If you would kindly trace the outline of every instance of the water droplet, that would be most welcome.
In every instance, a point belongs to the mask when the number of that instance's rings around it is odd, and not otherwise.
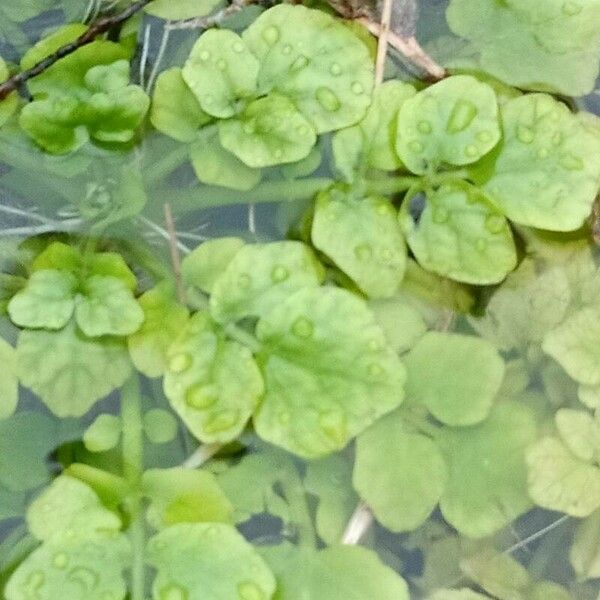
[[[207,61],[211,58],[211,54],[209,51],[205,50],[203,50],[200,54],[199,56],[202,61]]]
[[[360,95],[364,93],[364,87],[361,83],[357,82],[353,82],[351,86],[351,91],[356,95]]]
[[[252,582],[243,582],[238,585],[238,595],[241,600],[266,600],[267,596],[259,586]]]
[[[239,42],[235,42],[232,46],[233,51],[237,53],[240,53],[244,51],[244,45],[243,43],[238,41]]]
[[[563,136],[561,132],[556,132],[552,137],[552,142],[555,146],[559,146],[562,142],[563,138]]]
[[[300,55],[295,59],[290,68],[290,70],[294,72],[300,70],[304,68],[308,65],[309,61],[307,57],[303,55]]]
[[[271,273],[271,277],[272,281],[276,283],[284,281],[289,278],[289,273],[288,269],[283,266],[279,265],[279,266],[274,267]]]
[[[203,101],[206,106],[209,106],[213,104],[214,103],[214,99],[212,95],[208,94],[203,96]]]
[[[390,262],[393,257],[393,252],[388,248],[383,248],[380,253],[381,259],[385,262]]]
[[[382,345],[379,340],[374,339],[369,342],[368,345],[369,350],[373,351],[377,351],[381,349]]]
[[[493,234],[497,234],[504,230],[505,224],[504,218],[499,215],[490,215],[486,218],[485,225],[488,231]]]
[[[418,153],[423,151],[424,147],[422,143],[416,140],[413,141],[412,141],[408,144],[408,148],[412,151]]]
[[[268,44],[273,45],[279,40],[280,34],[279,29],[274,26],[268,26],[262,33],[263,38]]]
[[[181,373],[188,369],[192,364],[192,356],[188,353],[179,353],[172,357],[169,362],[169,370],[174,373]]]
[[[548,157],[549,156],[549,152],[548,149],[544,148],[541,148],[538,152],[537,154],[539,158],[544,159]]]
[[[297,133],[303,136],[307,135],[309,133],[309,129],[308,126],[304,125],[301,125],[297,127]]]
[[[370,245],[366,244],[360,244],[354,248],[354,253],[355,257],[359,260],[369,260],[372,256],[372,249]]]
[[[388,216],[389,214],[393,214],[394,212],[391,206],[386,202],[381,202],[377,207],[377,213],[382,216]]]
[[[303,338],[307,338],[311,337],[314,331],[314,326],[312,322],[304,317],[299,317],[294,323],[292,327],[292,332],[297,336]]]
[[[274,150],[273,154],[276,159],[279,160],[283,158],[284,153],[282,149],[278,148],[279,149]]]
[[[563,13],[568,16],[574,16],[578,14],[582,11],[582,6],[575,2],[571,1],[568,1],[563,4],[562,9]]]
[[[24,589],[26,595],[31,598],[38,598],[40,588],[44,585],[45,579],[43,572],[39,571],[33,571],[27,578],[25,582]]]
[[[446,208],[442,206],[437,206],[433,211],[432,219],[434,223],[438,224],[442,224],[448,221],[449,216],[449,212]]]
[[[476,157],[479,153],[477,146],[470,144],[472,145],[468,145],[465,149],[465,152],[466,156],[471,157],[471,158]]]
[[[227,430],[229,429],[238,423],[239,416],[238,411],[231,410],[226,410],[217,413],[208,420],[204,425],[204,431],[209,434],[212,434]]]
[[[291,421],[291,415],[288,411],[284,410],[283,410],[278,413],[277,418],[278,422],[282,425],[288,425]]]
[[[186,404],[192,408],[198,410],[204,410],[214,405],[218,400],[218,393],[214,385],[196,384],[189,388],[186,394]]]
[[[76,567],[69,572],[68,578],[86,591],[92,591],[99,583],[99,575],[93,570],[83,567]]]
[[[292,46],[288,44],[287,44],[282,47],[282,52],[284,55],[288,55],[291,54],[292,50]]]
[[[384,370],[381,365],[380,365],[376,363],[372,363],[374,364],[369,365],[368,370],[369,375],[376,377],[381,376],[384,372]]]
[[[247,123],[243,125],[243,132],[249,135],[253,134],[255,131],[255,127],[254,123],[250,122]]]
[[[480,238],[476,240],[475,246],[477,251],[482,252],[487,248],[487,242],[484,238]]]
[[[432,126],[430,122],[426,121],[420,121],[417,126],[418,129],[421,133],[428,134],[432,132]]]
[[[523,143],[528,144],[532,143],[535,138],[535,133],[530,127],[520,124],[517,127],[517,131],[516,133],[517,139]]]
[[[452,110],[447,123],[446,130],[450,133],[457,133],[465,130],[470,125],[477,115],[478,111],[474,103],[467,100],[458,100],[455,104]]]
[[[251,283],[251,277],[247,274],[241,274],[238,278],[238,284],[241,288],[246,289],[250,287]]]
[[[477,139],[483,143],[488,143],[492,141],[493,137],[492,133],[488,131],[484,130],[477,133]]]
[[[561,166],[568,170],[575,171],[584,170],[584,164],[583,160],[579,157],[572,154],[566,154],[561,157],[560,162]]]
[[[225,60],[223,59],[221,59],[217,61],[217,66],[220,70],[224,71],[227,67],[227,64]]]
[[[330,67],[330,74],[334,76],[338,76],[342,73],[342,69],[340,65],[337,63],[333,63]]]
[[[341,444],[345,442],[347,433],[345,416],[340,410],[329,410],[320,414],[318,419],[319,425],[325,434],[337,444]]]
[[[54,556],[53,561],[53,566],[58,569],[63,569],[67,567],[69,560],[68,555],[64,553],[59,553]]]
[[[159,594],[160,600],[188,600],[188,592],[183,588],[177,585],[172,584],[162,589]]]
[[[339,99],[331,89],[327,87],[319,87],[316,92],[316,98],[320,105],[326,110],[330,112],[337,111],[341,106]]]

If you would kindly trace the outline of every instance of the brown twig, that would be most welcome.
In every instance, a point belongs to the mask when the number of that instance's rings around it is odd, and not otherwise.
[[[176,229],[171,207],[170,203],[164,203],[164,212],[166,227],[169,237],[170,255],[176,282],[178,298],[182,304],[186,304],[186,297],[185,288],[183,284],[181,273],[181,260],[179,252]]]
[[[379,86],[383,82],[386,58],[388,51],[388,45],[390,30],[391,17],[393,4],[393,0],[384,0],[380,26],[380,34],[378,40],[375,74],[375,87]]]
[[[36,64],[31,68],[14,75],[0,85],[0,100],[4,99],[11,93],[17,90],[27,81],[39,75],[63,58],[71,54],[80,48],[93,42],[96,38],[112,29],[125,21],[145,7],[151,0],[138,0],[126,9],[112,16],[103,17],[94,23],[80,36],[72,42],[61,47],[55,52]]]

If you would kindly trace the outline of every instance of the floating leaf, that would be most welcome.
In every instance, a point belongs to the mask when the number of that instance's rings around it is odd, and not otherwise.
[[[499,125],[497,100],[492,88],[470,76],[458,75],[446,79],[425,89],[403,103],[398,118],[397,141],[396,147],[400,157],[409,170],[418,174],[425,174],[446,164],[455,165],[465,165],[473,163],[486,154],[498,143],[501,134]]]
[[[219,140],[217,128],[211,126],[203,128],[197,136],[197,140],[190,147],[190,157],[195,174],[201,182],[210,185],[216,185],[242,191],[248,191],[257,185],[261,179],[261,170],[250,167],[243,162],[234,154],[224,148]]]
[[[152,469],[145,472],[142,481],[144,493],[151,501],[146,517],[154,529],[160,530],[178,523],[217,522],[230,523],[233,507],[218,484],[214,475],[206,471],[178,467],[170,469]]]
[[[425,334],[405,358],[408,375],[406,390],[408,399],[424,404],[434,417],[447,425],[458,426],[474,425],[484,420],[489,414],[504,377],[504,361],[490,342],[476,337],[431,331]]]
[[[435,439],[449,468],[449,479],[439,504],[445,519],[462,534],[468,537],[478,538],[493,534],[530,508],[530,501],[527,495],[527,475],[525,461],[525,449],[535,440],[536,428],[532,412],[525,406],[511,402],[505,402],[495,406],[490,415],[483,423],[470,427],[440,429]]]
[[[173,286],[169,283],[165,282],[153,288],[140,297],[138,301],[144,315],[143,325],[132,335],[128,339],[129,353],[136,368],[145,375],[152,378],[161,376],[166,371],[167,357],[167,351],[173,340],[185,326],[189,318],[189,313],[186,307],[178,303],[174,296]]]
[[[20,382],[39,396],[52,412],[61,417],[74,416],[81,416],[87,412],[95,402],[123,384],[131,373],[131,367],[124,343],[117,339],[108,337],[91,339],[83,335],[76,327],[74,323],[70,323],[60,331],[55,332],[43,330],[26,330],[21,332],[17,346],[18,367]]]
[[[199,128],[210,121],[211,117],[203,111],[197,99],[184,80],[182,74],[181,68],[174,67],[161,73],[156,81],[150,114],[150,119],[154,127],[163,133],[181,142],[194,142],[197,138]]]
[[[147,548],[148,562],[158,570],[153,586],[153,597],[157,600],[168,598],[185,598],[189,600],[229,600],[236,598],[270,600],[275,590],[275,579],[263,560],[253,548],[232,526],[216,523],[174,524],[149,540]]]
[[[589,462],[596,460],[600,463],[600,422],[592,417],[588,412],[564,408],[559,410],[555,414],[555,423],[562,440],[572,453],[580,459]]]
[[[444,489],[448,475],[446,464],[435,443],[423,435],[407,431],[400,414],[396,412],[380,420],[358,437],[353,481],[356,489],[361,497],[373,511],[378,521],[391,531],[400,532],[413,530],[423,524],[436,507]]]
[[[316,142],[316,134],[311,125],[287,97],[272,93],[251,103],[235,118],[219,122],[219,137],[223,146],[250,167],[259,168],[298,161],[307,157]]]
[[[0,364],[2,364],[2,374],[0,377],[0,420],[8,418],[15,412],[19,397],[17,370],[17,362],[15,349],[0,337]]]
[[[537,505],[550,510],[561,511],[576,517],[585,517],[589,515],[600,507],[600,468],[575,456],[560,440],[552,437],[544,437],[529,449],[527,453],[527,462],[529,470],[528,479],[528,484],[530,496]]]
[[[400,222],[410,248],[423,268],[459,281],[480,285],[500,282],[516,265],[516,251],[511,231],[507,221],[482,192],[466,183],[457,180],[442,185],[436,190],[425,193],[416,189],[405,198],[400,215]],[[411,207],[425,199],[425,207],[416,222],[411,213]]]
[[[100,414],[94,421],[84,432],[83,441],[85,446],[88,451],[97,453],[100,452],[105,452],[114,448],[119,444],[122,431],[121,419],[115,415],[105,414]]]
[[[371,101],[371,92],[373,85],[373,64],[366,46],[351,30],[326,13],[299,5],[284,5],[271,8],[258,17],[243,34],[244,41],[260,62],[261,66],[258,79],[259,93],[266,94],[274,91],[288,97],[312,124],[318,134],[355,124],[363,117]]]
[[[261,316],[279,304],[294,292],[303,288],[319,286],[323,276],[323,270],[310,248],[299,242],[289,241],[246,245],[235,254],[220,277],[214,282],[210,302],[212,315],[219,321],[236,321],[248,316]]]
[[[420,312],[403,298],[393,298],[389,299],[382,299],[369,302],[369,307],[374,314],[377,322],[382,329],[391,348],[401,354],[412,348],[427,330],[427,326]]]
[[[390,297],[398,290],[406,267],[406,246],[397,219],[396,211],[388,200],[382,197],[355,198],[339,189],[333,188],[317,196],[312,228],[312,240],[315,246],[333,260],[339,268],[352,278],[364,293],[373,298]]]
[[[210,29],[203,33],[195,44],[182,70],[183,78],[197,99],[202,109],[211,116],[222,118],[233,117],[238,112],[237,104],[240,99],[252,97],[256,94],[259,63],[246,46],[242,38],[232,31],[225,29]]]
[[[264,439],[303,457],[316,458],[341,449],[355,436],[384,414],[394,409],[402,401],[405,370],[395,354],[387,347],[385,337],[365,303],[347,291],[333,288],[308,288],[286,297],[264,315],[257,325],[256,334],[263,347],[260,356],[267,392],[254,418],[255,430]]]
[[[591,211],[592,205],[598,191],[598,182],[600,178],[600,136],[592,127],[585,125],[582,116],[572,114],[566,105],[545,94],[532,94],[519,97],[505,104],[501,110],[504,132],[503,144],[482,165],[484,189],[510,220],[521,224],[554,231],[570,231],[580,228]]]
[[[240,434],[257,405],[263,390],[262,377],[249,349],[237,342],[227,341],[225,334],[210,318],[206,313],[199,312],[194,315],[169,350],[167,371],[164,380],[164,388],[173,408],[196,437],[206,443],[224,443],[233,440]]]
[[[221,3],[217,0],[154,0],[145,7],[145,11],[149,14],[167,20],[176,20],[189,19],[206,16],[212,12]]]
[[[177,437],[178,429],[178,422],[171,412],[157,408],[149,410],[145,413],[143,419],[144,431],[149,441],[155,444],[165,444],[171,442]]]
[[[578,576],[585,579],[600,578],[600,511],[597,511],[578,524],[570,552],[570,562]]]

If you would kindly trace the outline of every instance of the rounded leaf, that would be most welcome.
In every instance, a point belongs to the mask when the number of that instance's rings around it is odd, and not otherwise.
[[[413,173],[424,174],[445,164],[456,165],[467,165],[475,162],[490,151],[498,142],[501,136],[496,95],[490,86],[466,75],[456,75],[448,78],[420,92],[403,103],[398,116],[397,139],[397,151],[404,164]]]
[[[166,410],[156,408],[150,410],[145,413],[143,419],[144,431],[149,441],[155,444],[165,444],[171,442],[177,437],[178,429],[178,423],[172,413]]]
[[[247,28],[243,35],[244,40],[251,51],[260,61],[259,92],[265,94],[275,91],[289,98],[314,127],[317,133],[335,130],[355,124],[363,117],[371,101],[374,68],[367,46],[346,26],[321,10],[310,9],[300,5],[283,4],[267,10]]]
[[[85,431],[83,437],[83,442],[87,450],[93,453],[105,452],[114,448],[118,445],[121,436],[122,428],[121,419],[115,415],[105,414],[100,414],[94,421]]]

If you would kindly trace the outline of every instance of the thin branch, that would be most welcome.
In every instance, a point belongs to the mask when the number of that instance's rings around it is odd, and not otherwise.
[[[144,8],[151,0],[138,0],[121,12],[112,16],[102,18],[94,23],[80,36],[74,41],[61,47],[55,52],[32,67],[13,76],[0,85],[0,100],[4,99],[11,93],[19,89],[24,83],[42,73],[61,59],[71,54],[80,48],[93,42],[98,37],[119,25]]]
[[[179,300],[182,304],[186,304],[186,297],[185,288],[183,284],[181,273],[181,258],[179,252],[176,228],[172,212],[171,205],[168,203],[164,203],[164,212],[167,231],[169,236],[171,259],[177,287],[177,291]]]
[[[155,58],[153,67],[150,75],[145,87],[146,93],[151,93],[153,87],[158,75],[159,69],[165,54],[167,47],[170,35],[171,30],[165,27],[163,31],[159,48],[157,54]]]
[[[15,207],[0,204],[0,211],[10,215],[28,219],[36,221],[47,224],[54,223],[54,221],[33,211],[29,211]]]
[[[378,42],[375,75],[375,87],[379,86],[383,81],[385,65],[388,49],[392,9],[394,0],[384,0]]]
[[[0,229],[0,237],[22,236],[25,237],[43,234],[45,233],[64,232],[70,232],[75,231],[82,225],[82,221],[79,219],[71,219],[71,220],[59,222],[50,222],[38,225],[3,229]]]
[[[439,65],[427,54],[414,37],[404,38],[389,30],[388,37],[388,44],[402,54],[414,64],[422,69],[428,76],[431,80],[436,81],[443,79],[446,75],[445,69]],[[356,20],[363,24],[371,33],[377,37],[381,37],[383,34],[382,25],[372,21],[365,17],[361,17]]]
[[[369,507],[365,503],[360,502],[352,516],[342,537],[341,543],[347,545],[357,545],[372,525],[374,521],[374,517]]]
[[[147,24],[144,30],[144,33],[141,56],[140,57],[140,62],[139,73],[140,83],[143,87],[145,85],[146,69],[148,62],[149,49],[150,45],[151,25]]]
[[[152,221],[146,217],[140,216],[138,219],[162,238],[170,243],[170,236],[168,231]],[[185,254],[189,254],[192,250],[180,241],[177,241],[177,247],[179,251]],[[178,232],[178,236],[184,237],[184,234]]]
[[[503,552],[503,554],[511,554],[537,540],[564,523],[571,518],[569,515],[564,515],[551,523],[547,526],[515,544]]]
[[[231,4],[219,11],[211,15],[189,19],[174,21],[167,23],[165,27],[168,30],[204,29],[210,28],[220,24],[224,20],[230,16],[238,12],[245,7],[257,3],[257,0],[234,0]]]

